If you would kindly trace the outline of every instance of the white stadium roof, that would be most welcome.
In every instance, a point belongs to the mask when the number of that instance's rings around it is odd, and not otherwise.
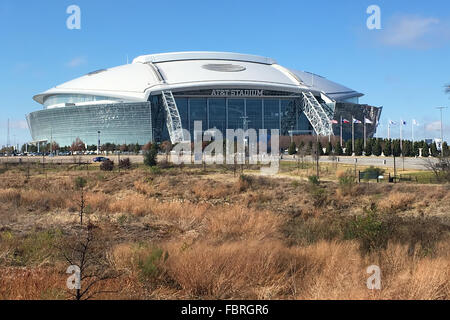
[[[176,91],[215,88],[250,88],[292,92],[311,91],[323,92],[332,99],[339,100],[362,96],[363,94],[321,77],[307,72],[291,70],[281,66],[273,59],[257,56],[234,53],[212,52],[176,52],[141,56],[134,59],[134,63],[108,69],[95,71],[76,79],[57,86],[45,92],[35,96],[34,100],[43,104],[46,98],[53,95],[68,94],[90,95],[111,97],[128,101],[146,101],[150,94],[157,94],[164,90]]]

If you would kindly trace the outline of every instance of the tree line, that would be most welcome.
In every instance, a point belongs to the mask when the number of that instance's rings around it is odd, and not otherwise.
[[[356,156],[381,156],[383,155],[388,157],[393,156],[398,157],[402,156],[407,157],[417,157],[421,155],[424,157],[437,157],[441,156],[441,152],[438,148],[435,142],[429,144],[425,141],[416,141],[393,139],[372,138],[367,140],[365,147],[363,139],[356,139],[353,151],[353,141],[349,140],[345,142],[344,147],[342,147],[340,141],[330,142],[324,144],[322,141],[315,142],[311,140],[307,141],[301,141],[296,144],[293,140],[290,145],[288,151],[289,155],[312,155],[316,146],[321,155],[352,156],[353,154]],[[442,148],[444,156],[450,156],[450,149],[447,143],[443,142]]]

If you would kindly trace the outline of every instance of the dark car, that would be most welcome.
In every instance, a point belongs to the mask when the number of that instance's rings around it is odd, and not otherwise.
[[[97,157],[93,159],[93,162],[104,162],[109,160],[108,158],[104,157]]]

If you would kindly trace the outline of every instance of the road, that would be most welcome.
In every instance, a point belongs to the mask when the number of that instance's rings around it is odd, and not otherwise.
[[[394,168],[394,157],[348,157],[344,156],[338,157],[334,160],[327,156],[323,156],[319,159],[321,163],[332,163],[337,161],[341,164],[345,164],[354,165],[356,160],[358,165],[365,166],[371,166],[383,168]],[[414,170],[427,170],[426,164],[429,159],[432,161],[436,161],[436,159],[429,158],[396,158],[395,162],[397,169]],[[283,156],[283,160],[290,161],[296,161],[290,156]],[[312,161],[312,157],[307,157],[307,161]]]
[[[92,160],[97,156],[93,155],[85,155],[81,156],[42,157],[0,157],[0,164],[5,163],[40,163],[44,162],[48,164],[63,164],[86,163],[92,163]],[[345,156],[339,157],[335,160],[327,156],[323,156],[319,159],[321,163],[332,163],[337,161],[341,164],[353,165],[357,160],[357,164],[363,166],[373,166],[383,168],[394,168],[394,159],[391,157],[347,157]],[[396,165],[398,169],[413,170],[426,170],[426,158],[396,158]],[[140,164],[143,163],[143,155],[121,155],[120,159],[129,158],[132,163]],[[106,156],[118,164],[119,155],[109,155]],[[283,161],[298,161],[291,156],[283,155]],[[312,157],[305,157],[305,161],[313,162]],[[160,155],[158,160],[163,160],[165,156]],[[435,159],[429,158],[433,161],[437,161]]]

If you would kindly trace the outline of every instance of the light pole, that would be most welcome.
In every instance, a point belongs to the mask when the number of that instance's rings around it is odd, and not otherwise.
[[[436,109],[440,110],[440,115],[441,119],[440,123],[441,139],[441,153],[442,157],[444,155],[444,151],[442,147],[443,143],[444,143],[443,126],[443,110],[448,108],[446,107],[436,107]]]
[[[100,153],[100,133],[102,132],[98,131],[97,133],[98,133],[97,149],[97,155],[101,154]]]

